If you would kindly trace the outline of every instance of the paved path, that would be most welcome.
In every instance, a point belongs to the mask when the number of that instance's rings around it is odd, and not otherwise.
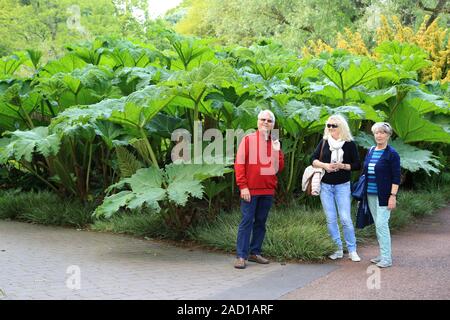
[[[329,264],[315,265],[287,264],[273,263],[266,265],[252,263],[244,270],[233,269],[233,256],[224,254],[175,247],[164,243],[139,239],[127,236],[85,231],[0,220],[0,299],[188,299],[275,299],[328,273],[338,267]],[[78,291],[76,277],[80,274],[80,287]]]
[[[282,297],[282,299],[367,299],[371,300],[380,299],[416,299],[420,300],[437,299],[450,300],[450,206],[431,217],[427,217],[399,232],[395,233],[392,237],[393,261],[393,267],[381,270],[374,266],[368,261],[378,254],[378,246],[372,245],[358,249],[363,260],[359,263],[343,260],[337,263],[340,268],[313,282]]]
[[[237,270],[232,267],[234,256],[200,250],[175,247],[168,244],[149,240],[143,240],[127,236],[76,230],[0,220],[0,299],[205,299],[224,300],[232,299],[450,299],[450,207],[426,219],[393,236],[394,267],[381,270],[371,266],[369,259],[377,254],[377,245],[371,245],[358,249],[364,261],[355,263],[345,259],[338,262],[329,262],[322,264],[287,264],[273,263],[263,266],[251,262],[246,270]],[[80,282],[76,282],[78,273]]]

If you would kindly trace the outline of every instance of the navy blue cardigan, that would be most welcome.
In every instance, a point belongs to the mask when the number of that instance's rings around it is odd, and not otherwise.
[[[375,171],[378,194],[379,204],[381,206],[388,206],[388,201],[391,191],[392,184],[400,185],[400,158],[396,150],[388,144],[385,150],[375,166]],[[366,156],[364,163],[364,173],[367,177],[369,160],[375,148],[371,148]],[[366,191],[367,189],[367,179],[366,180]]]

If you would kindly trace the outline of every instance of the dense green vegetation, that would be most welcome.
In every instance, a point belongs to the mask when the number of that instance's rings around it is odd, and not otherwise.
[[[184,0],[179,7],[171,10],[167,15],[166,19],[172,22],[176,22],[175,27],[178,32],[203,37],[214,37],[227,44],[251,45],[256,42],[269,39],[277,42],[290,49],[299,51],[309,39],[315,42],[319,39],[333,46],[337,44],[337,34],[346,28],[360,32],[365,42],[371,46],[375,45],[376,31],[381,24],[381,16],[398,16],[402,23],[415,29],[419,27],[425,17],[427,26],[437,19],[443,27],[448,25],[450,3],[445,0],[343,0],[339,1],[327,0],[247,0],[243,1],[233,0],[224,1],[216,0]]]
[[[400,154],[406,179],[409,173],[420,171],[435,175],[448,161],[449,130],[448,83],[417,82],[417,72],[429,64],[422,50],[416,46],[387,41],[378,48],[379,59],[353,55],[340,50],[313,58],[299,58],[293,53],[275,45],[244,47],[220,47],[199,39],[182,37],[168,31],[166,41],[171,50],[119,40],[103,39],[88,43],[67,46],[71,49],[61,58],[41,65],[38,52],[32,51],[4,58],[0,86],[0,130],[4,133],[0,143],[0,161],[4,177],[20,173],[32,175],[39,184],[63,197],[75,197],[86,203],[99,204],[107,192],[105,200],[95,211],[97,217],[110,216],[122,208],[135,209],[146,207],[163,215],[167,224],[178,230],[186,229],[197,216],[210,214],[224,203],[232,203],[235,196],[233,177],[223,155],[217,164],[171,164],[171,151],[176,142],[170,139],[174,130],[182,128],[193,133],[194,142],[202,134],[194,130],[195,121],[200,121],[202,129],[217,128],[225,138],[226,129],[253,129],[258,110],[269,108],[275,113],[287,162],[280,183],[280,202],[289,200],[298,193],[300,176],[322,132],[325,121],[331,114],[340,113],[348,117],[353,132],[359,145],[367,149],[373,142],[369,132],[370,124],[376,121],[389,121],[395,130],[392,142]],[[30,64],[32,69],[25,77],[18,71]],[[212,153],[220,157],[220,148],[216,145]],[[20,183],[20,179],[10,182],[15,188]],[[209,203],[199,201],[205,195]]]
[[[333,249],[327,236],[323,216],[317,212],[318,199],[305,198],[299,187],[301,176],[322,134],[325,121],[330,115],[338,113],[347,117],[362,158],[373,142],[369,127],[376,121],[389,121],[395,130],[391,142],[401,156],[402,182],[398,213],[392,219],[393,227],[399,226],[448,202],[448,190],[441,187],[449,184],[450,126],[450,66],[446,23],[448,1],[342,1],[337,5],[331,1],[246,1],[246,12],[238,2],[204,1],[185,1],[162,20],[149,21],[145,1],[81,1],[73,8],[70,1],[0,1],[0,217],[50,224],[85,227],[91,224],[94,230],[122,232],[143,236],[193,240],[226,250],[233,250],[239,214],[236,210],[238,197],[231,164],[238,138],[227,135],[227,130],[244,131],[254,128],[257,114],[261,109],[271,109],[275,114],[286,162],[286,168],[280,175],[276,210],[270,219],[266,246],[268,255],[284,259],[320,259]],[[321,41],[309,54],[299,55],[307,40],[324,40],[331,44],[337,33],[349,26],[362,31],[367,47],[356,37],[335,46],[349,50],[327,48],[319,55]],[[424,29],[416,32],[397,24],[392,28],[382,27],[383,35],[374,40],[375,28],[364,29],[371,17],[379,17],[384,12],[397,13],[404,24],[416,30],[421,22]],[[191,142],[200,141],[182,156],[191,156],[195,163],[173,163],[171,154],[179,140],[171,135],[180,128],[189,133]],[[202,135],[209,129],[217,129],[224,143]],[[166,27],[169,23],[184,33],[194,33],[205,38],[180,35]],[[147,18],[140,22],[132,13],[139,9]],[[360,240],[370,235],[369,228],[359,233]],[[225,144],[235,146],[229,155],[225,153]],[[402,38],[414,34],[414,42],[409,43]]]

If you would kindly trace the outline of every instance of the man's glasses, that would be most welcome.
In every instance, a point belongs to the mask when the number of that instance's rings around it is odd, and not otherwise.
[[[336,124],[326,124],[327,128],[338,128],[338,125]]]
[[[259,121],[271,123],[274,121],[271,119],[259,118]]]

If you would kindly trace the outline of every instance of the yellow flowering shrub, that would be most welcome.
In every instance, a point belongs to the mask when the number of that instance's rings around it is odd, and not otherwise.
[[[381,15],[381,24],[376,31],[376,41],[378,45],[386,41],[398,41],[402,43],[411,43],[417,45],[429,53],[429,59],[432,63],[431,66],[422,70],[419,75],[422,81],[437,80],[444,82],[450,81],[450,46],[448,29],[440,27],[437,19],[426,29],[426,22],[429,17],[425,17],[423,22],[416,32],[411,28],[403,25],[398,17],[394,16],[390,19]],[[336,47],[338,49],[344,49],[353,54],[371,56],[376,58],[376,53],[369,49],[364,42],[359,32],[352,32],[350,29],[346,28],[343,33],[338,33]],[[307,55],[317,55],[324,50],[329,51],[334,50],[329,46],[320,40],[315,42],[309,41],[308,46],[303,49],[303,53]]]
[[[306,46],[302,48],[302,55],[305,57],[316,56],[320,54],[321,52],[326,51],[331,52],[335,49],[330,46],[320,39],[315,41],[311,40],[308,41]]]
[[[421,80],[425,81],[430,80],[435,80],[448,81],[449,75],[448,71],[450,55],[450,49],[448,41],[446,37],[448,33],[448,29],[439,27],[437,18],[427,29],[425,24],[429,17],[427,15],[416,33],[411,28],[403,26],[397,17],[393,16],[391,24],[386,17],[382,17],[382,24],[377,31],[377,43],[379,44],[387,40],[396,40],[405,43],[412,43],[417,45],[429,53],[429,60],[433,63],[430,67],[423,69],[420,73]]]
[[[358,55],[370,55],[368,50],[362,38],[360,33],[358,32],[353,33],[350,29],[346,28],[344,30],[344,34],[338,33],[337,40],[337,48],[346,50],[351,53]]]

